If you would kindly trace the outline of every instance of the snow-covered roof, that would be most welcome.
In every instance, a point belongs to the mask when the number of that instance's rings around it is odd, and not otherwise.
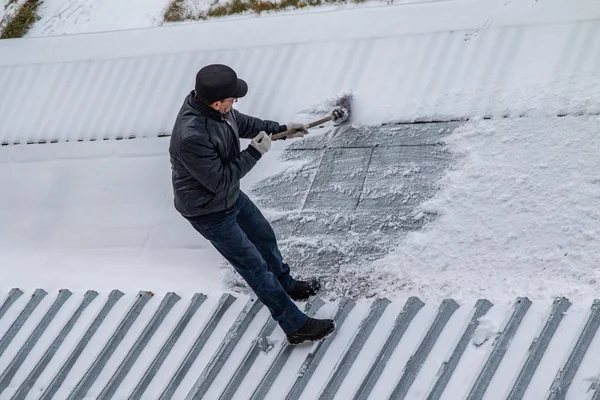
[[[153,136],[169,132],[182,99],[192,89],[195,72],[206,63],[220,62],[232,65],[250,84],[249,96],[239,103],[240,110],[267,118],[285,121],[295,113],[350,90],[356,95],[355,120],[362,123],[380,123],[387,120],[447,119],[460,117],[518,115],[535,112],[553,114],[598,111],[598,105],[588,99],[597,92],[597,53],[589,50],[598,46],[599,13],[596,1],[576,0],[567,4],[554,0],[513,2],[497,1],[426,2],[421,4],[377,5],[332,12],[328,9],[275,16],[250,17],[138,30],[1,41],[0,51],[0,143],[49,142],[55,140],[83,140],[138,136]]]
[[[262,384],[272,383],[267,399],[291,392],[305,399],[317,398],[328,384],[340,400],[373,390],[370,398],[393,395],[418,398],[446,386],[440,399],[469,398],[506,398],[510,390],[525,390],[524,398],[600,398],[595,358],[600,346],[598,303],[589,308],[597,283],[598,158],[597,117],[585,115],[599,112],[600,12],[595,1],[460,1],[313,11],[97,34],[0,41],[0,141],[5,144],[68,141],[72,143],[1,147],[0,243],[4,282],[42,282],[49,293],[68,286],[57,296],[25,289],[12,291],[0,308],[0,389],[17,399],[29,389],[39,397],[56,389],[56,398],[82,398],[84,394],[132,393],[139,383],[158,398],[167,387],[181,397],[206,389],[206,398],[219,398],[229,383],[240,384],[235,398],[247,398]],[[250,84],[250,96],[237,104],[242,112],[282,121],[323,111],[323,101],[348,91],[354,92],[354,126],[341,136],[317,135],[287,147],[296,157],[291,166],[278,160],[283,148],[278,142],[242,183],[245,189],[269,175],[253,195],[268,205],[270,188],[295,186],[285,195],[306,194],[299,203],[285,203],[295,215],[288,219],[271,215],[279,233],[306,231],[292,239],[304,242],[303,252],[324,254],[310,243],[321,229],[345,225],[333,209],[320,219],[311,214],[310,205],[342,204],[344,192],[356,203],[356,217],[369,217],[367,206],[382,197],[376,211],[397,218],[401,203],[391,184],[405,181],[386,176],[440,171],[447,166],[444,155],[422,169],[386,170],[399,156],[437,152],[431,133],[446,133],[444,126],[460,126],[448,142],[453,154],[464,155],[459,169],[445,175],[444,191],[423,210],[440,218],[434,230],[411,235],[385,260],[349,271],[343,263],[327,265],[339,281],[367,293],[392,294],[391,301],[339,301],[323,304],[317,316],[338,316],[339,333],[324,343],[284,350],[279,329],[274,329],[269,352],[247,353],[262,329],[273,329],[266,310],[244,296],[221,295],[225,272],[217,267],[221,260],[173,210],[166,138],[183,97],[191,89],[195,70],[209,62],[231,63]],[[424,127],[416,142],[395,142],[414,127],[379,126],[388,121],[445,120],[479,116],[564,116],[568,118],[513,118]],[[167,342],[190,307],[195,311],[177,342]],[[399,298],[406,293],[455,299],[440,303]],[[547,300],[559,293],[579,300],[572,306],[564,299],[552,306]],[[361,164],[355,176],[347,177],[344,161]],[[73,328],[59,347],[51,345],[60,335],[66,325]],[[85,335],[99,316],[107,316],[91,338]],[[91,301],[75,321],[70,319],[86,298]],[[166,357],[160,370],[151,370],[160,353]],[[533,300],[503,301],[519,292]],[[310,154],[325,162],[322,169],[310,164]],[[155,137],[147,140],[101,140],[133,137]],[[428,180],[416,192],[424,194],[433,182]],[[81,290],[94,286],[101,294],[87,293]],[[212,41],[216,31],[229,33]],[[108,292],[119,286],[126,294]],[[263,380],[269,370],[278,376]],[[372,244],[362,241],[357,252]],[[361,283],[380,285],[365,290]],[[201,289],[209,298],[193,294]]]
[[[3,398],[76,399],[90,398],[101,399],[127,398],[132,399],[383,399],[387,398],[468,399],[596,399],[599,395],[597,357],[600,341],[596,333],[600,324],[600,299],[591,304],[572,305],[567,298],[557,298],[554,303],[532,302],[524,296],[510,303],[494,304],[485,299],[460,304],[449,298],[438,304],[425,304],[417,297],[389,300],[324,302],[317,297],[305,304],[307,312],[318,317],[335,317],[337,331],[321,342],[290,346],[262,303],[246,296],[163,293],[107,291],[72,292],[66,289],[49,293],[42,289],[29,292],[13,288],[0,306],[0,359],[2,367],[0,390]]]

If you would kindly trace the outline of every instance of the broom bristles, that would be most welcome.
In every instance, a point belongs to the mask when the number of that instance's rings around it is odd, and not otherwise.
[[[348,114],[352,113],[351,112],[352,94],[350,93],[344,93],[335,101],[335,105],[339,107],[341,107],[347,110]]]
[[[334,104],[336,108],[332,113],[334,117],[334,121],[336,124],[340,124],[349,120],[351,115],[352,94],[348,93],[344,93],[335,100]]]

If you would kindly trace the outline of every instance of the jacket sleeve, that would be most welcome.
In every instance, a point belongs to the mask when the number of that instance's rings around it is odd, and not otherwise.
[[[286,130],[284,125],[281,125],[275,121],[263,120],[243,114],[232,108],[232,112],[238,127],[238,131],[240,138],[253,139],[260,131],[264,131],[268,134],[275,134]]]
[[[228,163],[223,163],[218,154],[216,147],[207,138],[193,137],[188,137],[183,139],[180,155],[182,163],[195,179],[196,179],[207,189],[213,193],[216,193],[225,189],[241,180],[256,164],[261,154],[257,151],[253,153],[248,149],[241,151],[234,160]]]

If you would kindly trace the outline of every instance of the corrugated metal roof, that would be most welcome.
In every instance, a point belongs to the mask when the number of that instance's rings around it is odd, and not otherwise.
[[[486,298],[462,305],[449,298],[438,304],[426,304],[416,297],[391,301],[384,298],[356,302],[347,298],[337,302],[325,302],[316,297],[304,305],[308,314],[336,318],[337,332],[321,342],[290,346],[261,303],[250,297],[227,294],[211,297],[200,294],[153,293],[148,291],[126,294],[119,291],[74,293],[66,289],[53,294],[41,289],[29,292],[14,288],[10,291],[0,306],[0,397],[7,399],[110,399],[114,398],[141,399],[391,399],[597,399],[600,395],[596,357],[599,348],[600,300],[577,308],[564,298],[558,298],[552,303],[533,303],[524,296],[509,304],[494,305]]]
[[[600,22],[591,1],[577,0],[577,6],[549,2],[537,5],[537,9],[508,17],[491,9],[486,13],[484,3],[450,2],[429,5],[438,11],[425,14],[419,6],[378,7],[329,13],[309,13],[299,18],[288,16],[234,20],[144,30],[11,41],[0,45],[0,142],[7,144],[154,136],[169,132],[183,98],[192,89],[195,72],[205,63],[220,62],[232,65],[250,84],[249,96],[239,103],[240,110],[265,118],[285,120],[295,113],[346,91],[356,93],[355,119],[364,123],[397,120],[435,120],[479,115],[488,116],[518,115],[533,111],[555,114],[600,111],[597,104],[586,99],[595,94],[600,60]],[[215,30],[230,32],[218,43],[200,39],[211,36]],[[544,7],[550,7],[553,12],[545,14]],[[461,18],[471,13],[480,17]],[[359,21],[361,29],[352,28]],[[415,17],[423,22],[414,24]]]

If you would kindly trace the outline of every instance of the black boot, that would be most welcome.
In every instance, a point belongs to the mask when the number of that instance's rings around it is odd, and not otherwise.
[[[335,324],[333,320],[329,319],[314,319],[309,317],[307,321],[302,326],[298,331],[292,334],[286,334],[289,343],[293,345],[301,343],[307,340],[316,341],[323,339],[330,335],[335,330]]]
[[[297,301],[302,301],[307,300],[310,296],[314,295],[319,291],[321,287],[320,283],[318,279],[313,277],[306,281],[296,281],[296,283],[292,290],[291,289],[288,293],[291,299]]]

